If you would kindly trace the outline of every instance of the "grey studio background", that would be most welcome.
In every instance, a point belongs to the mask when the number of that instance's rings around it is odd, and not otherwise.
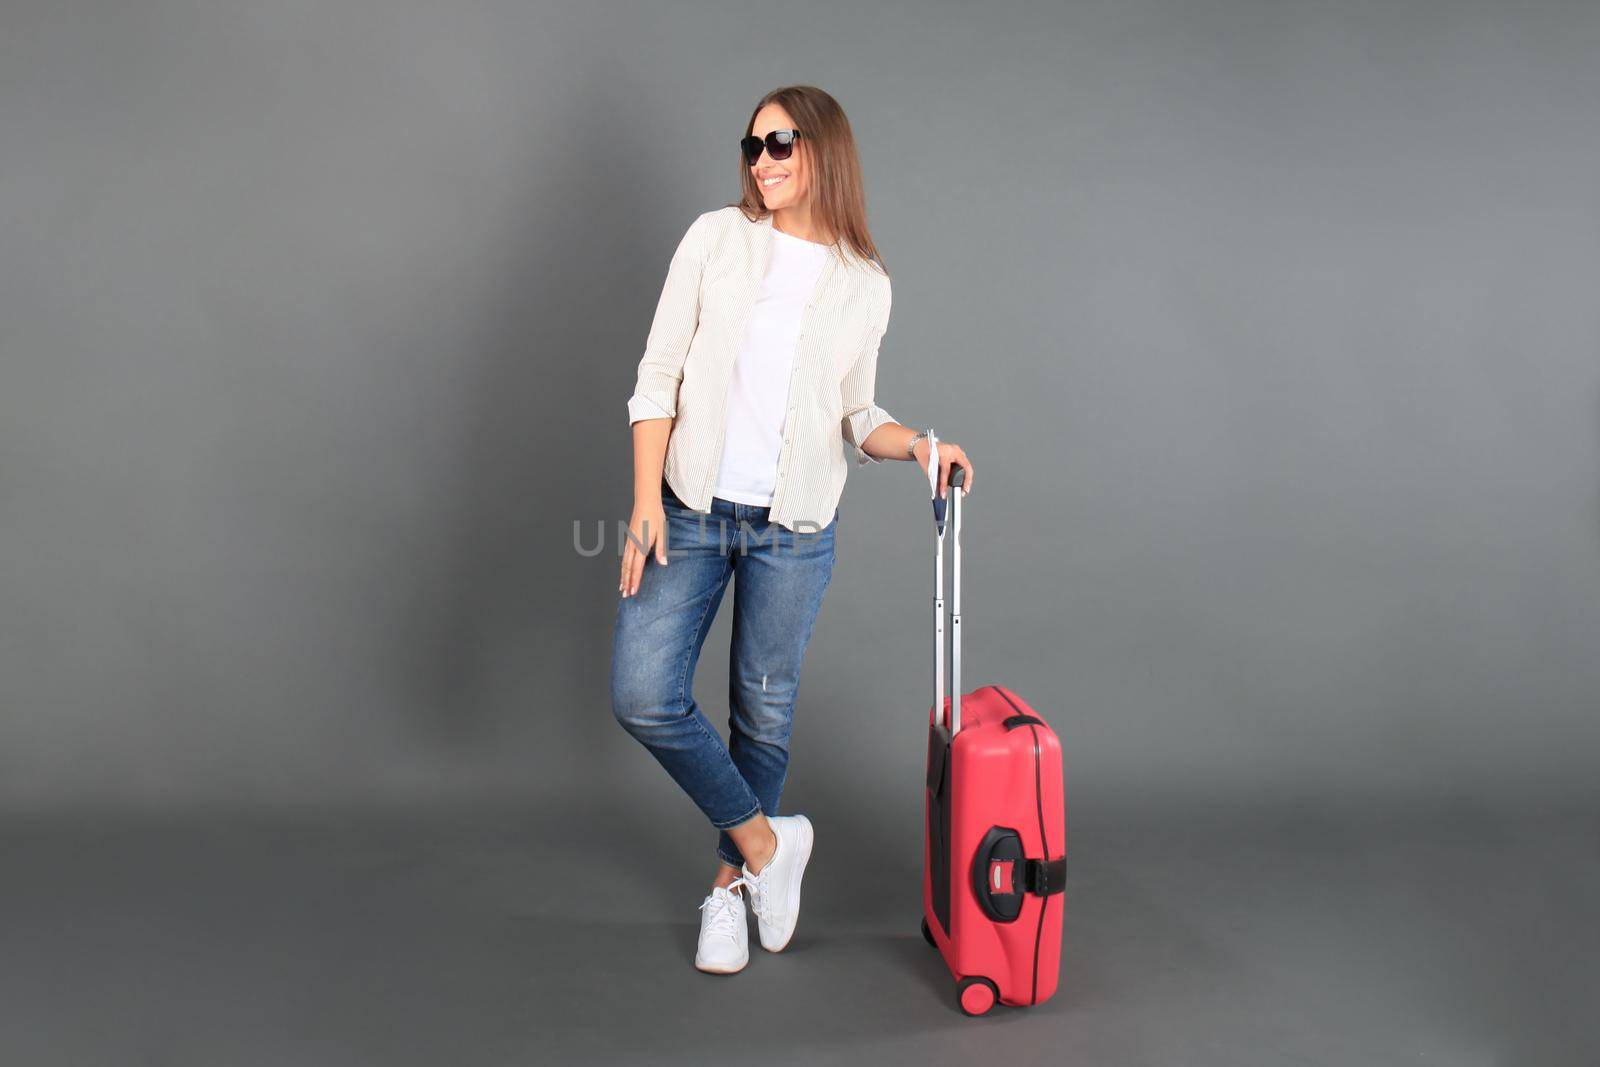
[[[6,2],[0,8],[0,992],[0,1057],[9,1063],[434,1063],[685,1062],[758,1036],[763,1061],[1183,1064],[1592,1064],[1600,805],[1600,332],[1595,175],[1600,8],[1584,3],[511,3]],[[897,418],[963,444],[978,469],[965,524],[965,683],[1006,682],[1050,718],[1066,748],[1070,885],[1062,991],[1048,1004],[969,1021],[917,930],[932,541],[925,487],[910,463],[854,468],[841,505],[839,561],[802,674],[785,808],[810,813],[819,837],[795,947],[721,980],[690,967],[715,832],[610,713],[606,676],[632,451],[624,406],[673,246],[694,216],[737,198],[735,140],[761,92],[792,81],[818,84],[842,101],[859,140],[873,230],[896,285],[877,398]],[[725,721],[729,603],[725,601],[696,676],[698,699]]]

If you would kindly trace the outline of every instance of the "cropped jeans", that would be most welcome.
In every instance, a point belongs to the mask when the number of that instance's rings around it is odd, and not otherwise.
[[[667,565],[658,564],[653,551],[646,560],[636,595],[619,599],[614,629],[610,679],[613,713],[622,726],[645,746],[720,832],[716,852],[722,861],[739,868],[745,860],[727,831],[760,813],[776,816],[787,772],[792,721],[804,653],[834,566],[838,511],[823,529],[794,531],[769,521],[769,508],[713,497],[710,515],[689,509],[662,481],[662,501],[667,523]],[[729,671],[729,740],[726,745],[693,697],[693,678],[699,654],[730,578],[735,586]]]

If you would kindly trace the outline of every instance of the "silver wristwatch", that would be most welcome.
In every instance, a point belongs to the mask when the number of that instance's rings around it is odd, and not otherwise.
[[[917,443],[929,436],[931,430],[924,430],[916,433],[910,440],[906,448],[908,459],[916,460],[914,450]]]

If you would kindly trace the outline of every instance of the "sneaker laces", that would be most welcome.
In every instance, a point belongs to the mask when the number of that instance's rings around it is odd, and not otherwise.
[[[769,887],[766,876],[771,866],[770,860],[759,874],[746,874],[743,879],[749,888],[750,907],[758,917],[770,923],[774,918],[769,912]]]
[[[760,872],[749,872],[747,866],[742,880],[749,886],[750,907],[761,920],[770,923],[775,922],[775,916],[769,913],[770,905],[768,875],[777,856],[778,845],[775,845],[774,852]]]
[[[714,890],[699,907],[704,913],[706,928],[711,932],[737,940],[738,923],[742,917],[739,913],[740,909],[736,907],[737,899],[734,893],[734,888],[750,884],[740,877],[725,887],[726,893],[721,895]]]

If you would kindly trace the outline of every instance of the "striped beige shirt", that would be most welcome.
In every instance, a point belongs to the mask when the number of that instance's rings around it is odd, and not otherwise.
[[[727,394],[751,309],[759,298],[773,243],[771,214],[751,223],[736,205],[700,214],[689,227],[672,258],[628,405],[630,424],[647,418],[673,418],[662,473],[675,494],[692,509],[709,513],[723,448]],[[874,401],[877,356],[892,308],[890,279],[874,265],[852,257],[843,241],[833,246],[801,319],[769,519],[791,530],[815,532],[832,521],[854,454],[857,464],[880,461],[859,448],[872,430],[895,419]]]

